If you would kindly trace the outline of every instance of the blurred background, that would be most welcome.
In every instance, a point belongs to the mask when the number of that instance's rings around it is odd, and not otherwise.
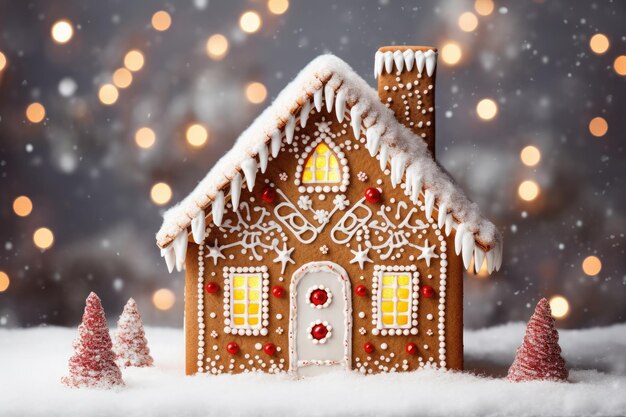
[[[587,327],[624,321],[626,310],[625,202],[626,64],[626,4],[616,1],[577,2],[549,0],[341,1],[252,0],[244,1],[188,0],[164,1],[0,0],[0,327],[79,324],[86,296],[93,290],[100,295],[110,320],[116,319],[128,297],[136,298],[145,322],[154,325],[183,326],[183,273],[168,274],[154,241],[163,210],[185,196],[248,125],[299,70],[318,54],[332,52],[346,61],[373,86],[374,53],[379,46],[398,44],[431,45],[439,48],[437,98],[437,158],[505,235],[504,267],[496,275],[467,274],[465,280],[466,326],[481,327],[516,320],[527,320],[540,296],[549,298],[560,327]]]

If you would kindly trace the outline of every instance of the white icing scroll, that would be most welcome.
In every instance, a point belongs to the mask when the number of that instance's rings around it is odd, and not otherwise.
[[[241,163],[241,167],[244,173],[246,180],[247,186],[249,191],[253,190],[255,182],[257,170],[257,163],[255,158],[247,158]]]
[[[337,120],[341,123],[344,119],[346,106],[346,98],[345,91],[343,90],[339,90],[336,97],[336,102],[335,106],[336,116]]]
[[[342,245],[350,241],[361,227],[364,227],[372,216],[372,211],[364,204],[365,198],[361,198],[335,225],[332,229],[330,235],[334,243]]]
[[[427,75],[432,76],[434,72],[436,64],[436,54],[433,50],[429,50],[424,53]]]
[[[291,232],[299,241],[305,244],[310,244],[318,237],[318,230],[306,219],[281,190],[277,188],[277,193],[282,197],[283,201],[274,208],[274,214]],[[309,237],[304,237],[309,234]]]
[[[161,255],[165,260],[166,266],[167,264],[168,271],[170,274],[173,270],[176,262],[176,258],[174,250],[173,245],[168,246],[168,247],[161,249]]]
[[[205,213],[202,209],[192,220],[191,225],[193,238],[195,243],[200,244],[202,243],[205,237],[206,230],[205,219]]]
[[[235,211],[238,209],[240,199],[242,183],[242,177],[239,171],[237,171],[231,180],[230,190],[231,198],[231,202]]]
[[[287,122],[285,126],[285,132],[286,142],[287,144],[291,144],[293,140],[294,136],[296,121],[294,116],[290,114]]]
[[[356,105],[352,107],[350,113],[351,121],[351,125],[353,129],[355,139],[358,140],[360,136],[361,130],[361,118],[362,114],[360,110],[358,109]]]
[[[224,213],[225,198],[223,191],[218,191],[212,203],[212,217],[213,223],[217,226],[221,226]]]
[[[323,103],[323,91],[321,87],[320,89],[315,91],[314,94],[314,104],[315,108],[318,113],[321,111]]]
[[[404,57],[403,53],[399,50],[395,50],[393,54],[394,63],[395,63],[397,71],[402,71],[404,66]]]
[[[311,108],[311,104],[309,100],[306,100],[302,107],[300,114],[300,124],[303,129],[306,125],[309,115]]]
[[[326,84],[324,88],[325,99],[327,112],[331,112],[333,107],[335,92],[333,88],[330,85]]]
[[[366,147],[373,158],[378,151],[379,146],[380,142],[380,131],[377,127],[373,126],[368,128],[366,132],[366,140],[367,138]]]
[[[185,230],[181,231],[174,240],[172,244],[174,251],[176,259],[176,267],[177,271],[181,271],[184,267],[187,247],[187,242],[188,236],[186,228]]]
[[[415,55],[413,50],[407,49],[403,52],[405,66],[406,66],[407,71],[411,71],[412,70],[415,59]]]

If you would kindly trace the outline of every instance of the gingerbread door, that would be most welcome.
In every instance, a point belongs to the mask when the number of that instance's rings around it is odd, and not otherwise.
[[[340,266],[332,262],[310,262],[299,268],[293,275],[290,287],[290,306],[289,339],[290,371],[299,376],[309,376],[340,369],[351,369],[351,338],[352,316],[350,282],[346,271]]]

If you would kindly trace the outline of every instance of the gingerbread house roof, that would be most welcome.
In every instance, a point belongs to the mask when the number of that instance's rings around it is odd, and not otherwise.
[[[356,137],[365,135],[367,149],[372,157],[378,157],[382,171],[388,173],[394,187],[404,182],[405,192],[415,204],[422,193],[428,218],[433,217],[433,210],[437,210],[437,222],[448,235],[456,228],[455,251],[462,255],[465,267],[470,269],[471,261],[480,266],[486,260],[489,273],[500,268],[502,255],[502,238],[496,227],[481,215],[478,206],[467,198],[463,191],[432,157],[424,141],[398,122],[393,112],[380,101],[377,92],[342,60],[332,55],[322,55],[313,60],[300,73],[238,138],[232,149],[223,156],[185,199],[165,212],[163,223],[155,238],[171,272],[174,265],[179,269],[183,267],[190,225],[195,242],[200,243],[204,239],[205,217],[210,214],[215,225],[221,224],[225,201],[228,195],[237,207],[241,188],[244,182],[251,191],[259,168],[264,173],[269,161],[279,153],[282,141],[290,144],[293,139],[296,122],[305,127],[312,106],[319,110],[325,105],[328,111],[335,110],[338,120],[348,119]],[[437,53],[428,50],[421,59],[421,65],[415,60],[418,71],[433,72]],[[380,74],[381,66],[378,58],[375,73]]]

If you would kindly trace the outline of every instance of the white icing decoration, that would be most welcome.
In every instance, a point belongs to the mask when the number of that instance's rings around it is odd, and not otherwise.
[[[309,100],[306,100],[302,107],[300,114],[300,124],[303,129],[306,125],[309,115],[311,108],[311,104]]]
[[[323,91],[321,87],[320,89],[315,91],[314,96],[314,104],[315,108],[318,113],[322,110],[323,100]]]
[[[430,220],[432,217],[432,212],[434,207],[435,199],[435,195],[431,190],[427,189],[424,194],[425,202],[425,213],[426,217]]]
[[[264,143],[257,148],[257,154],[259,158],[259,163],[261,171],[261,173],[265,173],[268,163],[269,156],[269,152],[267,147]]]
[[[415,51],[415,63],[419,74],[421,74],[423,70],[425,61],[424,53],[421,51]]]
[[[204,250],[204,244],[199,244],[198,251],[198,260],[197,291],[197,298],[198,302],[197,309],[197,323],[199,329],[197,339],[198,363],[199,361],[197,372],[202,373],[204,369],[200,365],[204,359],[204,334],[203,330],[205,326],[204,323]],[[214,330],[211,334],[212,338],[217,338],[218,334]]]
[[[416,246],[416,248],[420,250],[421,254],[418,256],[417,260],[424,259],[428,267],[430,267],[431,259],[434,258],[439,258],[439,256],[435,254],[435,249],[436,245],[429,246],[429,243],[427,238],[424,245],[425,246]]]
[[[351,121],[350,121],[352,129],[353,129],[354,137],[358,140],[360,136],[361,132],[361,119],[362,113],[357,106],[352,106],[350,112]]]
[[[176,256],[174,250],[173,245],[168,246],[168,247],[161,249],[161,255],[165,260],[168,271],[170,274],[173,270],[176,262]]]
[[[315,285],[308,289],[306,293],[306,299],[310,306],[318,310],[328,307],[333,300],[333,294],[328,287],[326,287],[320,284],[321,285]],[[313,292],[318,290],[326,291],[326,296],[327,296],[325,304],[316,305],[311,302],[311,295]]]
[[[404,174],[406,167],[406,163],[408,160],[408,156],[404,153],[398,153],[392,158],[391,163],[391,179],[392,187],[394,188],[402,182],[402,178]]]
[[[474,250],[474,267],[475,273],[479,272],[483,264],[485,257],[485,252],[477,246]]]
[[[404,57],[403,53],[399,50],[395,50],[397,51],[394,51],[393,56],[394,61],[397,71],[398,71],[402,72],[404,65]]]
[[[446,217],[447,213],[447,204],[445,203],[441,203],[440,205],[439,203],[438,214],[438,219],[437,223],[440,230],[441,229],[445,226]]]
[[[389,149],[387,145],[383,143],[380,146],[379,158],[380,166],[381,170],[385,170],[387,164],[388,156]]]
[[[384,55],[381,51],[377,51],[375,54],[375,61],[374,76],[377,77],[382,74],[383,67],[384,63]]]
[[[466,224],[462,223],[457,227],[455,237],[455,251],[456,255],[460,255],[462,247],[462,243],[463,235],[464,234],[466,229]]]
[[[231,202],[233,206],[233,210],[238,210],[239,203],[241,194],[242,181],[242,177],[239,171],[237,171],[231,180],[230,190],[231,198]]]
[[[241,163],[241,167],[244,173],[246,180],[247,186],[249,191],[252,191],[254,186],[256,177],[257,169],[257,161],[253,158],[247,158]]]
[[[358,263],[360,267],[361,270],[365,269],[364,268],[364,264],[367,262],[373,262],[368,256],[369,248],[367,247],[363,250],[361,249],[361,245],[359,244],[357,250],[350,250],[354,257],[351,261],[350,259],[350,264],[354,263]]]
[[[295,118],[293,115],[289,115],[288,121],[287,122],[285,126],[285,134],[286,142],[287,144],[291,144],[293,140],[296,122]]]
[[[334,88],[328,84],[326,84],[324,88],[325,100],[327,112],[331,112],[333,107],[335,92]]]
[[[346,96],[344,90],[340,90],[337,92],[336,99],[335,110],[337,119],[340,123],[343,122],[345,114],[346,106]]]
[[[186,230],[180,232],[174,240],[172,244],[174,251],[176,259],[176,267],[177,271],[181,271],[184,267],[188,240],[188,234]]]
[[[462,253],[463,263],[465,268],[469,270],[471,262],[473,257],[473,253],[475,246],[475,242],[473,234],[469,230],[464,233],[462,241]]]
[[[191,223],[192,234],[193,236],[194,242],[198,244],[202,243],[205,237],[206,228],[205,221],[205,213],[203,209],[194,218]]]
[[[291,258],[291,254],[294,250],[294,248],[287,248],[286,243],[283,243],[283,249],[275,249],[278,256],[272,261],[276,263],[281,262],[281,273],[284,273],[285,269],[287,263],[295,264],[295,261]]]
[[[215,239],[214,244],[215,245],[207,247],[209,252],[206,256],[207,258],[209,257],[213,259],[213,264],[217,266],[218,259],[225,259],[225,257],[222,252],[222,248],[218,245],[217,239]]]
[[[212,206],[212,217],[213,223],[217,226],[221,226],[224,213],[224,209],[225,199],[223,191],[218,191],[215,196]]]
[[[435,69],[436,61],[436,55],[437,55],[433,50],[429,50],[424,53],[424,55],[426,62],[426,68],[427,74],[429,77],[433,75]]]
[[[393,53],[389,51],[388,51],[384,53],[384,62],[385,70],[389,75],[393,70]]]
[[[413,51],[409,49],[406,49],[403,53],[405,64],[407,71],[411,71],[412,70],[415,59],[415,55]]]
[[[343,245],[351,240],[358,230],[367,223],[367,221],[371,218],[372,214],[371,210],[364,204],[365,198],[361,198],[335,225],[332,229],[330,234],[332,241],[340,245]],[[365,212],[363,216],[359,216],[356,212],[357,210]],[[345,236],[342,237],[337,237],[338,232],[339,233]]]
[[[277,157],[280,151],[281,144],[281,140],[282,136],[280,131],[278,130],[274,130],[271,135],[271,154],[273,158]]]
[[[380,142],[380,130],[375,127],[369,127],[366,132],[366,140],[367,138],[366,147],[373,158],[378,151],[379,146]]]

